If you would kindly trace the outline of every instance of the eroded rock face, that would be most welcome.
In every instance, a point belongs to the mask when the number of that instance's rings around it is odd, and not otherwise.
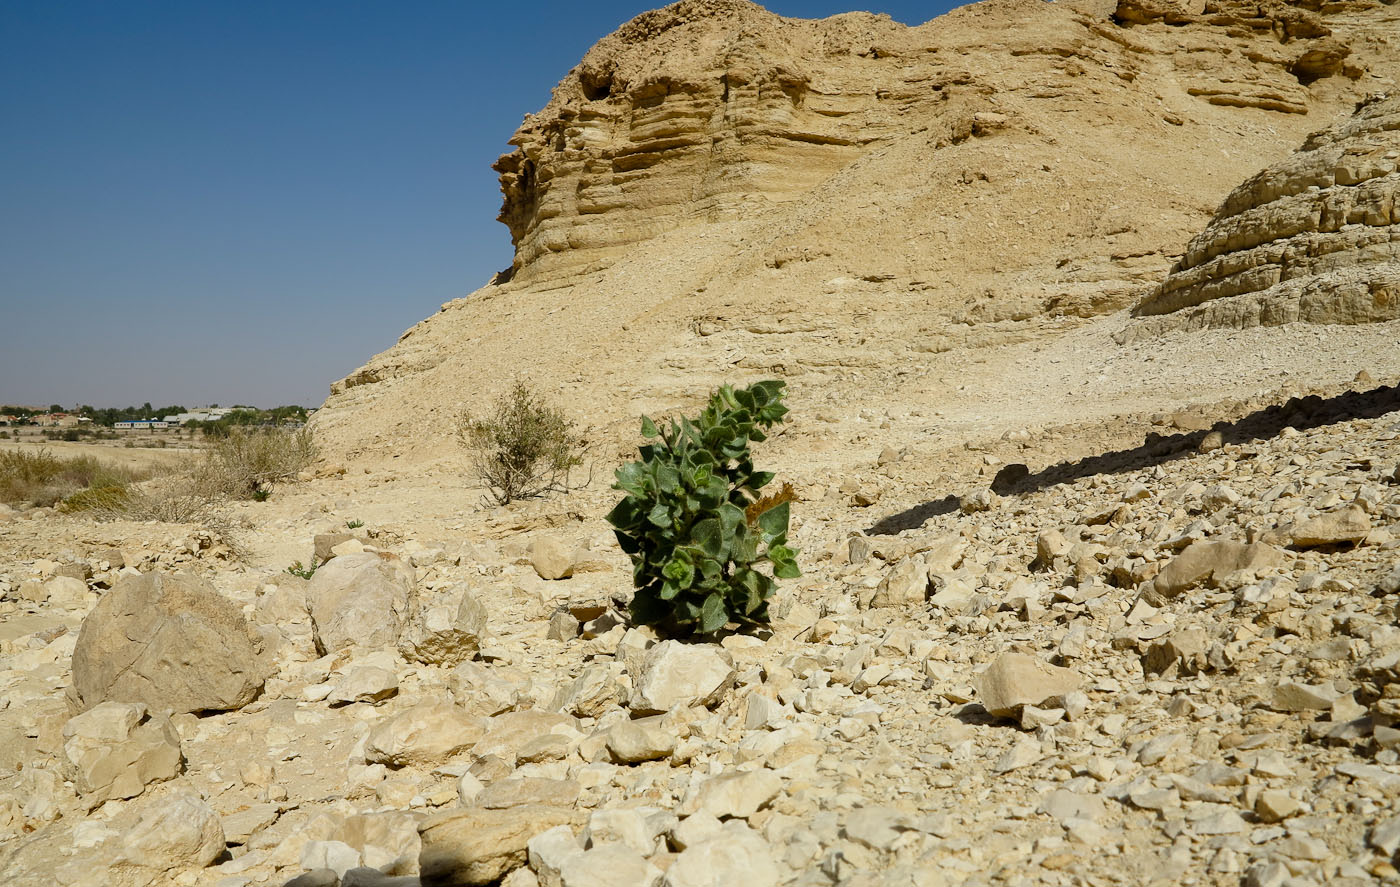
[[[928,355],[1018,341],[1038,333],[1047,318],[1088,317],[1129,307],[1163,279],[1177,253],[1232,187],[1353,108],[1366,91],[1395,77],[1400,61],[1384,38],[1397,28],[1394,9],[1373,0],[1310,4],[1146,0],[1046,2],[983,0],[917,26],[858,11],[815,21],[783,18],[746,2],[683,2],[641,15],[598,43],[559,83],[549,104],[526,118],[497,167],[516,253],[511,271],[404,333],[399,342],[332,386],[332,396],[314,420],[318,439],[342,460],[385,453],[436,459],[449,444],[433,425],[433,410],[459,410],[463,392],[482,402],[527,349],[539,378],[560,382],[602,422],[630,418],[639,399],[674,397],[676,372],[696,391],[724,382],[728,354],[744,369],[773,374],[897,371]]]
[[[1207,26],[1205,41],[1219,46],[1243,33],[1254,33],[1263,38],[1255,55],[1256,66],[1248,75],[1226,66],[1201,65],[1190,71],[1185,83],[1187,93],[1216,105],[1301,114],[1308,113],[1309,97],[1306,87],[1316,80],[1343,72],[1352,48],[1336,37],[1315,5],[1274,0],[1247,3],[1240,0],[1119,0],[1113,18],[1120,25]],[[1337,3],[1328,10],[1334,13],[1359,4]]]
[[[1230,328],[1279,325],[1297,321],[1350,324],[1389,321],[1400,316],[1400,98],[1377,97],[1363,103],[1347,121],[1311,137],[1295,154],[1255,175],[1230,194],[1208,227],[1191,241],[1186,253],[1164,282],[1134,310],[1137,315],[1153,318],[1129,331],[1130,338],[1175,329]]]
[[[125,579],[106,594],[84,620],[73,655],[73,688],[83,709],[110,700],[145,704],[153,711],[195,712],[237,709],[253,700],[265,682],[267,667],[259,656],[263,641],[249,626],[238,607],[195,576],[152,573]]]
[[[813,63],[824,40],[870,36],[881,42],[903,42],[904,27],[885,18],[852,15],[848,33],[822,33],[805,22],[784,20],[745,0],[685,1],[640,15],[593,47],[571,75],[560,83],[548,108],[528,118],[510,141],[517,148],[497,161],[504,201],[499,220],[509,226],[517,251],[513,270],[535,276],[578,264],[580,250],[597,255],[654,236],[699,213],[712,218],[734,217],[748,204],[765,204],[798,196],[859,155],[892,121],[894,109],[880,106],[872,84],[827,82]]]

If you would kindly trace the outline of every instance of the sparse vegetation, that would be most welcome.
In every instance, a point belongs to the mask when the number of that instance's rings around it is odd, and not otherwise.
[[[517,380],[507,392],[496,400],[487,416],[478,418],[466,413],[458,419],[457,430],[458,441],[472,452],[476,474],[485,487],[491,500],[498,504],[570,489],[570,472],[582,464],[585,445],[569,419],[522,380]]]
[[[645,416],[642,420],[642,435],[657,442],[640,447],[641,459],[618,468],[614,487],[627,494],[608,516],[620,545],[633,561],[636,591],[631,606],[634,622],[659,626],[672,633],[712,635],[730,622],[753,625],[768,622],[767,604],[778,578],[797,578],[796,551],[787,546],[790,503],[795,497],[790,484],[775,495],[761,497],[759,491],[773,479],[772,473],[754,470],[749,444],[766,439],[765,430],[779,422],[788,411],[782,402],[783,381],[764,381],[738,391],[727,385],[714,392],[705,411],[696,419],[672,419],[664,429]],[[771,565],[771,577],[755,568],[765,563]]]
[[[238,429],[209,449],[188,469],[174,469],[164,474],[121,471],[90,457],[58,459],[41,450],[36,453],[0,453],[0,501],[55,503],[66,513],[81,512],[98,520],[125,520],[191,524],[202,526],[238,556],[244,554],[226,504],[231,500],[266,499],[273,484],[292,480],[315,458],[316,448],[308,430]]]
[[[364,521],[357,519],[356,519],[346,521],[346,527],[351,530],[360,528],[364,526]]]
[[[210,497],[240,500],[257,499],[260,493],[268,493],[272,484],[292,480],[316,458],[316,448],[309,428],[290,431],[273,428],[235,428],[213,445],[194,473],[194,487],[200,493]]]
[[[66,498],[83,491],[121,489],[150,475],[118,468],[91,457],[62,458],[54,455],[45,448],[30,452],[0,452],[0,502],[14,505],[28,502],[40,507],[55,505]]]
[[[284,571],[289,574],[303,579],[310,580],[316,571],[318,566],[313,562],[310,566],[303,566],[302,562],[297,560]]]

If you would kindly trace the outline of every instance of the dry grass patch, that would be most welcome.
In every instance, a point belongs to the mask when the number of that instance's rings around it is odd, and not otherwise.
[[[29,503],[39,507],[53,506],[75,495],[94,497],[101,491],[109,498],[116,497],[130,485],[151,477],[151,473],[118,467],[87,456],[68,458],[57,457],[45,448],[34,451],[0,451],[0,502],[13,505]]]
[[[138,476],[130,472],[122,483],[93,483],[69,493],[59,507],[69,513],[81,512],[97,520],[151,521],[201,526],[240,558],[246,550],[238,538],[238,527],[227,506],[233,501],[266,498],[273,484],[291,481],[316,458],[316,449],[309,431],[257,430],[236,429],[206,450],[188,470]],[[107,475],[94,475],[105,481]]]

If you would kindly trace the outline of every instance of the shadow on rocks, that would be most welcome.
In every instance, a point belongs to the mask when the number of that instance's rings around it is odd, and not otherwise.
[[[1298,397],[1252,412],[1236,420],[1216,422],[1211,428],[1167,435],[1149,432],[1141,446],[1098,454],[1070,462],[1057,463],[1033,474],[1024,464],[1009,464],[1001,469],[991,483],[991,491],[1001,496],[1022,495],[1090,476],[1132,472],[1192,455],[1205,449],[1234,444],[1244,444],[1275,438],[1287,427],[1302,431],[1356,419],[1372,419],[1400,410],[1400,383],[1360,392],[1349,392],[1326,398],[1316,395]],[[891,535],[920,526],[932,517],[959,510],[958,497],[950,495],[883,518],[865,532],[869,535]],[[1211,445],[1203,446],[1214,435]]]

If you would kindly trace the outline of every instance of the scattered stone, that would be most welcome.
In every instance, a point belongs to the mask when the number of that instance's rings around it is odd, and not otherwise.
[[[663,875],[662,871],[633,849],[621,843],[603,843],[584,851],[568,855],[562,860],[559,870],[559,877],[562,887],[656,887]]]
[[[704,644],[687,644],[667,639],[651,647],[642,659],[639,674],[633,674],[634,689],[629,704],[636,714],[662,714],[676,707],[712,706],[716,705],[732,684],[735,676],[733,658],[727,651]]]
[[[626,690],[621,681],[623,668],[615,663],[587,665],[578,677],[561,687],[554,696],[548,707],[552,710],[564,712],[579,717],[598,717],[619,707],[625,699]]]
[[[358,666],[352,668],[333,685],[325,699],[329,705],[341,705],[359,702],[379,703],[397,694],[399,686],[398,677],[393,671],[375,666]]]
[[[1231,574],[1243,572],[1262,574],[1280,566],[1283,561],[1283,553],[1272,546],[1259,543],[1242,543],[1226,541],[1203,541],[1195,541],[1168,563],[1157,576],[1152,587],[1158,597],[1165,600],[1177,597],[1185,591],[1203,582],[1214,581]]]
[[[551,640],[568,642],[577,638],[580,632],[581,622],[566,608],[559,608],[551,617],[546,637]]]
[[[483,718],[470,715],[450,702],[426,702],[408,709],[379,725],[370,733],[365,748],[365,761],[395,767],[437,765],[475,745],[487,731]]]
[[[893,569],[888,572],[875,591],[869,606],[878,608],[904,606],[914,604],[920,605],[924,603],[929,587],[927,568],[923,559],[918,556],[911,556],[899,562]]]
[[[1305,805],[1290,795],[1285,791],[1277,789],[1271,789],[1260,792],[1254,806],[1255,812],[1262,822],[1271,823],[1280,822],[1288,818],[1298,815],[1306,809]]]
[[[354,649],[369,650],[395,646],[415,592],[413,569],[398,558],[378,552],[363,552],[336,556],[320,567],[312,577],[307,592],[308,607],[312,618],[317,648],[322,654]]]
[[[168,715],[148,716],[145,704],[106,702],[68,720],[63,729],[63,750],[68,766],[68,774],[91,810],[110,799],[132,798],[142,793],[148,784],[175,778],[181,771],[183,763],[179,736]]]
[[[973,681],[980,702],[990,714],[1000,717],[1017,718],[1023,705],[1038,706],[1048,700],[1078,689],[1082,682],[1080,676],[1070,669],[1054,666],[1027,655],[1019,653],[1005,653],[1000,656],[982,674],[974,676]]]
[[[663,887],[730,887],[741,884],[745,887],[775,887],[780,883],[781,874],[774,860],[774,851],[760,835],[743,826],[741,821],[732,821],[723,827],[722,833],[712,838],[687,846],[672,862],[665,875]]]
[[[540,578],[547,580],[559,580],[571,577],[574,571],[575,559],[572,550],[557,538],[549,536],[534,539],[530,544],[528,552],[531,564]]]
[[[151,801],[145,805],[136,824],[122,836],[121,859],[156,872],[206,867],[226,850],[226,841],[218,816],[198,795],[187,790]]]
[[[663,726],[664,717],[659,716],[621,722],[606,733],[607,748],[616,762],[629,764],[667,758],[674,753],[677,742],[674,731]]]
[[[547,806],[519,806],[506,809],[450,811],[429,816],[420,826],[422,849],[420,857],[420,876],[423,887],[454,887],[490,884],[527,862],[527,843],[535,836],[561,825],[577,826],[582,824],[578,813],[567,808]]]
[[[485,608],[472,594],[466,585],[462,584],[447,594],[448,602],[422,607],[420,598],[416,596],[410,600],[409,615],[398,642],[398,649],[406,660],[435,665],[454,666],[474,658],[483,645],[487,629],[487,613]],[[457,604],[449,603],[455,597]]]
[[[773,771],[763,769],[745,772],[730,772],[713,776],[703,782],[693,798],[689,798],[682,808],[690,814],[705,813],[718,819],[732,818],[747,819],[774,799],[782,789],[783,779]]]
[[[1273,690],[1272,706],[1275,710],[1287,712],[1314,711],[1328,711],[1341,695],[1331,685],[1310,685],[1290,680],[1279,683]]]
[[[1011,747],[997,756],[991,768],[994,773],[1002,774],[1031,765],[1041,760],[1044,756],[1040,742],[1030,735],[1021,735],[1016,738]]]
[[[1351,507],[1344,510],[1318,516],[1295,526],[1280,531],[1291,547],[1302,549],[1321,548],[1342,545],[1356,545],[1366,538],[1372,528],[1371,522],[1364,510],[1358,507]]]

